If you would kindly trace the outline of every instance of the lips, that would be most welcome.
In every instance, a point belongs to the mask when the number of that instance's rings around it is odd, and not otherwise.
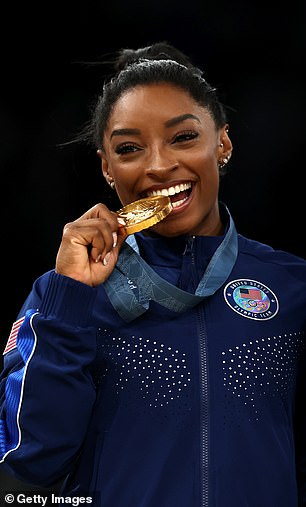
[[[185,182],[168,187],[160,188],[147,191],[146,194],[148,197],[155,196],[169,196],[174,209],[179,207],[186,201],[187,201],[191,193],[192,189],[192,182]]]

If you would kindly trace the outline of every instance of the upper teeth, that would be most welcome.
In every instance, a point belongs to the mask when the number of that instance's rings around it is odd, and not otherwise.
[[[188,183],[184,183],[167,188],[165,188],[157,190],[149,191],[148,193],[148,197],[161,195],[162,196],[170,196],[175,195],[175,194],[186,190],[192,187],[190,182]]]

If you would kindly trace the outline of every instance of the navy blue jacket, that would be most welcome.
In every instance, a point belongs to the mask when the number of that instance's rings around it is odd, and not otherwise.
[[[305,368],[306,260],[239,236],[234,260],[223,274],[227,259],[210,259],[225,238],[211,237],[148,238],[137,232],[136,237],[140,255],[151,267],[152,284],[132,270],[127,277],[123,267],[107,284],[93,288],[50,271],[37,280],[13,327],[4,356],[4,366],[1,378],[0,458],[3,467],[21,480],[41,486],[49,486],[63,479],[63,492],[72,496],[93,494],[96,507],[289,507],[306,506]],[[218,283],[208,295],[193,301],[205,273],[205,286],[214,285],[210,277],[218,265],[226,280],[217,274]],[[132,256],[137,265],[139,255],[133,251]],[[174,306],[182,299],[183,308]]]

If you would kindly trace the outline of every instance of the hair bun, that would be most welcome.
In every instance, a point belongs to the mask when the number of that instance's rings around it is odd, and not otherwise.
[[[183,53],[166,42],[158,42],[149,46],[143,47],[136,50],[128,48],[121,49],[115,62],[114,67],[116,72],[119,72],[124,69],[129,65],[138,61],[142,59],[153,59],[151,60],[166,59],[173,60],[187,67],[193,67],[193,66],[189,58]]]

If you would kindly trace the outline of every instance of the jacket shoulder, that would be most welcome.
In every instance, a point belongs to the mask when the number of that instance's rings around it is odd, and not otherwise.
[[[293,276],[306,283],[306,260],[303,258],[294,254],[280,249],[276,249],[269,245],[240,235],[238,235],[239,239],[239,250],[241,254],[249,257],[249,260],[253,259],[265,264],[277,266],[281,269],[283,269],[288,272]]]

